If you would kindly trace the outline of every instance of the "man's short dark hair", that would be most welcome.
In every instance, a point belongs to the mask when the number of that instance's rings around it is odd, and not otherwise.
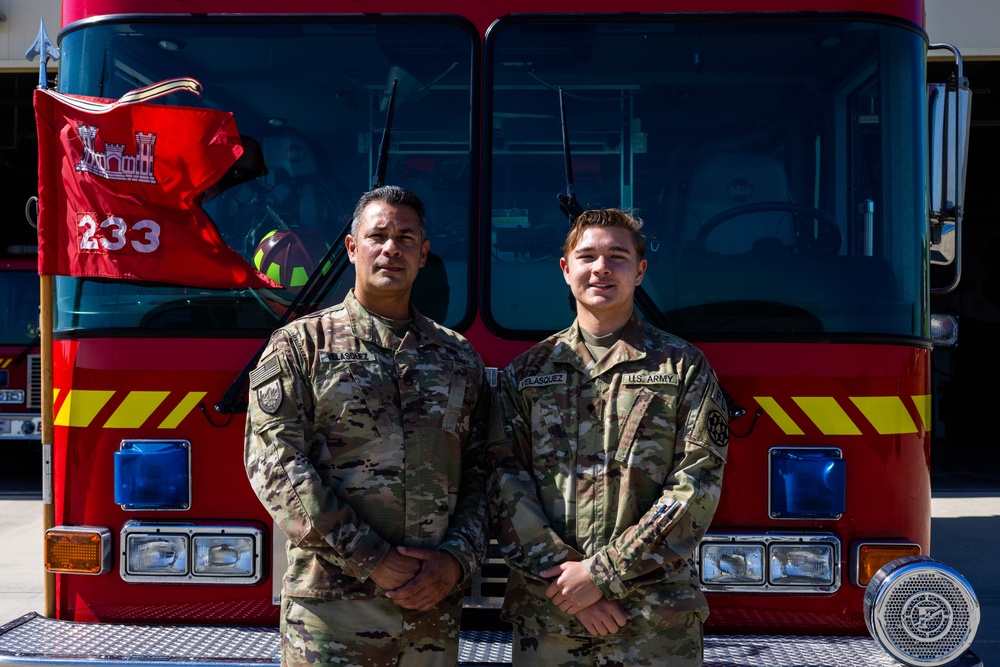
[[[426,212],[424,204],[416,194],[399,186],[391,185],[385,185],[369,190],[358,201],[353,214],[351,226],[351,236],[357,236],[363,212],[367,205],[373,202],[380,202],[394,205],[411,207],[417,214],[419,219],[421,235],[426,238],[425,221]]]

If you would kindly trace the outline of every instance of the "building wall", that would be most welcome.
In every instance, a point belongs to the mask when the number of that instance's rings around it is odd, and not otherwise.
[[[0,71],[13,72],[38,71],[38,59],[30,62],[25,58],[25,54],[32,44],[39,32],[40,23],[43,19],[51,40],[55,43],[60,27],[60,0],[0,0],[0,12],[5,18],[0,24]]]
[[[932,43],[945,42],[957,46],[965,59],[1000,58],[1000,3],[996,0],[925,0],[926,20],[927,31]]]

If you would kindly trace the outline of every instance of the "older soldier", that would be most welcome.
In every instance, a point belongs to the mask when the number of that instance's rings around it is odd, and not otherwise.
[[[577,319],[569,328],[546,339],[513,361],[499,378],[499,407],[491,421],[487,456],[495,471],[490,486],[491,509],[499,526],[501,548],[512,570],[502,612],[514,626],[513,665],[660,665],[690,667],[702,665],[703,643],[702,624],[709,611],[692,560],[717,506],[728,441],[728,417],[716,376],[701,352],[683,340],[643,322],[633,308],[632,297],[646,270],[641,222],[616,209],[586,211],[576,219],[566,239],[560,265],[576,303]]]
[[[425,318],[409,306],[411,287],[430,250],[424,235],[424,207],[416,195],[392,185],[374,189],[359,200],[345,246],[356,271],[355,285],[342,304],[296,320],[274,333],[252,376],[244,461],[252,487],[288,538],[288,569],[283,580],[281,622],[282,665],[456,665],[463,585],[482,561],[484,546],[485,499],[482,459],[489,395],[482,361],[465,339]]]

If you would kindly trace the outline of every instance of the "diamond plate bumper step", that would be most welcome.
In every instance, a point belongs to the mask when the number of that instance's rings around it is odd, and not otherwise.
[[[30,613],[0,627],[0,665],[39,665],[97,667],[104,665],[139,667],[261,666],[281,664],[277,629],[253,627],[139,625],[80,623],[57,620]],[[706,639],[704,667],[779,667],[786,665],[821,667],[852,665],[899,667],[870,637],[814,637],[709,635]],[[510,663],[510,632],[475,630],[462,632],[459,653],[460,664],[469,666],[506,664]],[[970,651],[951,667],[982,667],[982,661]]]

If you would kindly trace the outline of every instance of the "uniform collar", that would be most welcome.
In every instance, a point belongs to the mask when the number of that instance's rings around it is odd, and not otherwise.
[[[389,340],[395,336],[380,333],[385,327],[376,326],[375,317],[358,300],[352,287],[344,300],[344,305],[350,319],[352,335],[361,341],[385,348],[396,349],[397,345],[395,340]],[[411,321],[406,333],[397,349],[412,349],[430,345],[440,344],[442,340],[438,331],[432,322],[427,318],[419,313],[411,304],[409,310]]]
[[[595,362],[586,346],[580,330],[579,321],[575,320],[569,328],[556,335],[557,343],[553,350],[551,359],[553,363],[562,363],[571,365],[581,372],[591,377],[599,376],[619,364],[642,359],[646,357],[645,325],[634,309],[631,316],[624,328],[621,337],[611,348],[608,353],[600,363]]]

